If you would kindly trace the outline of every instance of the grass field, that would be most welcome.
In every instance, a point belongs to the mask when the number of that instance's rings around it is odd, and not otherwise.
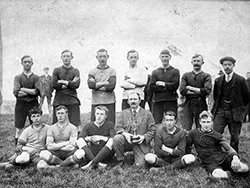
[[[159,188],[170,187],[182,188],[187,187],[193,188],[197,187],[212,188],[227,188],[231,187],[244,188],[250,187],[250,176],[244,177],[234,176],[227,180],[218,180],[211,178],[199,164],[196,164],[185,169],[184,170],[162,171],[156,174],[150,172],[146,170],[138,169],[132,167],[132,161],[131,156],[127,155],[124,169],[114,167],[108,170],[96,170],[84,172],[79,170],[63,169],[59,169],[55,171],[48,171],[40,173],[33,167],[22,169],[17,169],[8,171],[0,170],[0,188],[17,187],[60,187],[86,187],[90,188],[109,187],[119,188],[123,187],[130,188],[140,187],[144,188],[151,187],[155,187]],[[0,162],[6,161],[13,153],[14,149],[14,120],[13,115],[1,115],[0,118],[1,125],[0,126]],[[243,124],[242,133],[240,143],[240,154],[245,162],[250,159],[250,124]],[[81,116],[83,125],[84,124],[89,121],[89,114],[85,114]],[[45,115],[43,118],[45,122],[51,121],[49,116]],[[229,138],[227,132],[225,137]],[[246,163],[250,165],[250,161]]]

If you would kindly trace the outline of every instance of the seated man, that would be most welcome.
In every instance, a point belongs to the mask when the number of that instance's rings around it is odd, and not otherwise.
[[[40,151],[46,149],[46,138],[47,134],[48,126],[42,123],[41,121],[42,111],[38,108],[34,107],[36,108],[32,108],[29,112],[29,117],[31,120],[32,124],[23,131],[18,139],[18,141],[16,149],[16,153],[10,162],[2,163],[1,166],[5,165],[5,168],[10,168],[14,166],[24,166],[29,165],[31,161],[35,164],[39,163],[40,158],[39,157]]]
[[[140,95],[135,92],[131,92],[128,96],[128,103],[130,108],[123,110],[116,126],[116,131],[117,135],[113,138],[114,144],[113,142],[113,147],[120,165],[124,159],[124,155],[125,151],[133,151],[134,155],[135,162],[134,164],[139,167],[145,167],[145,162],[144,158],[146,154],[150,151],[150,142],[154,136],[155,130],[155,124],[154,119],[151,112],[147,111],[139,106],[140,102]]]
[[[114,152],[112,152],[113,141],[112,137],[113,138],[115,134],[114,125],[111,121],[107,121],[108,113],[108,108],[104,106],[98,106],[94,108],[95,112],[95,121],[89,123],[83,127],[82,131],[79,136],[79,138],[77,141],[77,145],[80,149],[82,148],[85,152],[85,157],[89,162],[89,163],[81,168],[83,170],[89,169],[93,167],[107,168],[107,164],[101,163],[105,160],[108,159],[112,159]]]
[[[189,134],[187,144],[187,148],[190,152],[190,148],[193,143],[195,148],[198,156],[201,160],[204,167],[213,177],[218,178],[229,178],[229,171],[240,173],[244,173],[249,171],[249,167],[245,164],[241,162],[236,152],[223,137],[221,134],[213,130],[213,118],[212,114],[206,111],[204,111],[199,115],[201,128],[195,129],[190,131]]]
[[[49,127],[47,134],[47,138],[46,142],[47,146],[47,150],[44,150],[40,152],[40,156],[42,160],[40,160],[37,166],[39,170],[56,167],[52,165],[62,166],[61,167],[71,166],[78,167],[78,163],[80,160],[84,155],[84,151],[82,150],[76,150],[76,148],[75,144],[77,140],[77,127],[69,122],[68,117],[68,111],[66,107],[61,105],[56,108],[56,115],[58,122],[53,125]]]
[[[191,154],[183,155],[185,154],[186,146],[186,131],[181,128],[177,127],[176,122],[176,114],[172,111],[168,111],[164,113],[162,124],[160,124],[157,128],[155,136],[155,141],[154,146],[155,154],[151,153],[146,154],[145,159],[147,163],[151,166],[158,167],[162,167],[168,165],[170,165],[171,168],[176,169],[183,168],[192,163],[195,161],[195,156]],[[156,171],[160,168],[151,168],[150,171]]]

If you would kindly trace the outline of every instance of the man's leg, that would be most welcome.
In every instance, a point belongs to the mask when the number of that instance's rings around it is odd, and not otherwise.
[[[52,113],[52,109],[51,100],[51,96],[47,96],[47,97],[48,111],[51,116]]]
[[[165,102],[154,102],[152,112],[154,119],[156,124],[158,124],[162,122],[163,112],[163,103]]]
[[[164,160],[161,158],[160,158],[155,154],[151,153],[147,153],[145,156],[145,159],[146,163],[153,167],[162,167],[167,165],[170,163],[168,163]]]
[[[199,122],[199,117],[200,113],[202,113],[205,109],[207,112],[208,107],[207,106],[206,101],[200,98],[196,101],[196,107],[194,109],[194,115],[196,128],[200,128],[201,126]]]
[[[95,121],[95,107],[99,105],[98,104],[96,105],[91,105],[91,119],[90,117],[91,121]]]
[[[74,105],[69,105],[65,106],[68,108],[69,121],[77,127],[81,124],[80,119],[80,108],[78,104],[72,104]]]
[[[224,129],[227,125],[227,118],[225,116],[225,111],[223,109],[219,108],[216,113],[215,116],[213,125],[213,129],[218,132],[222,134],[223,134],[224,130]]]
[[[56,111],[57,106],[53,106],[53,111],[52,124],[55,124],[57,122]]]
[[[46,162],[47,164],[52,165],[57,165],[61,163],[62,161],[60,158],[55,155],[53,155],[50,151],[46,150],[44,150],[40,152],[40,158]]]
[[[117,160],[118,161],[123,161],[124,159],[124,155],[127,147],[128,148],[130,146],[132,146],[132,144],[130,144],[126,141],[125,137],[121,134],[118,134],[114,136],[113,141],[113,148],[116,154]]]
[[[167,101],[163,102],[163,113],[167,111],[173,111],[178,117],[178,105],[177,100],[175,101]],[[162,115],[163,117],[163,114]]]
[[[189,131],[190,130],[192,129],[193,121],[193,112],[194,108],[192,106],[191,100],[186,100],[183,111],[183,128]]]
[[[112,104],[103,105],[107,107],[109,111],[108,115],[107,120],[113,122],[115,125],[116,119],[115,117],[116,115],[115,103],[110,103]]]
[[[140,104],[139,105],[144,109],[145,109],[145,105],[146,101],[145,100],[141,100]]]
[[[44,103],[45,96],[40,96],[40,103],[39,107],[42,111],[42,107]]]
[[[72,155],[72,153],[70,150],[69,152],[68,156],[69,155],[65,160],[60,163],[60,166],[63,167],[71,166],[77,164],[79,164],[81,160],[81,159],[85,157],[85,151],[83,149],[80,149],[76,150]]]
[[[176,160],[172,163],[172,168],[175,169],[181,169],[186,167],[191,164],[195,162],[196,159],[194,155],[192,154],[187,154],[185,155],[180,158]]]
[[[128,103],[127,104],[128,100],[129,99],[123,99],[122,102],[122,110],[126,109],[130,107]]]
[[[26,107],[26,102],[21,101],[17,100],[15,107],[15,129],[16,127],[15,136],[15,144],[16,146],[19,136],[20,136],[23,129],[25,125],[26,118],[27,118],[26,114],[26,110],[23,109]]]
[[[145,160],[145,156],[149,151],[149,150],[146,152],[145,152],[142,150],[140,145],[134,145],[133,148],[134,157],[135,161],[134,164],[137,166],[141,168],[145,168],[146,161]]]
[[[236,122],[232,120],[233,121],[229,122],[228,126],[229,132],[231,136],[230,145],[235,149],[238,154],[239,150],[239,139],[241,131],[242,123],[240,122]]]

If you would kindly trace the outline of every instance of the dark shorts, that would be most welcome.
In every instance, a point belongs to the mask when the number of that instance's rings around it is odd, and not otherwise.
[[[225,171],[232,171],[231,164],[231,163],[233,159],[233,157],[228,155],[227,156],[223,162],[219,164],[203,164],[204,168],[209,172],[207,173],[211,173],[216,169],[221,169]]]
[[[24,128],[26,120],[26,118],[27,118],[29,114],[29,110],[35,107],[38,107],[39,105],[37,100],[33,101],[28,101],[30,102],[19,100],[17,100],[15,107],[15,127],[19,129],[20,129]],[[29,118],[30,123],[31,125],[31,121]]]
[[[57,151],[52,150],[54,151],[49,150],[51,153],[62,160],[64,160],[75,153],[76,150],[69,151],[55,150]]]

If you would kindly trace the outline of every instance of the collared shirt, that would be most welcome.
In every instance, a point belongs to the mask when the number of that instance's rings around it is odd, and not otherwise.
[[[231,80],[233,76],[234,72],[229,73],[231,74],[225,74],[225,81],[227,82],[231,81]]]
[[[21,134],[18,140],[18,144],[19,143],[26,146],[31,147],[39,151],[46,149],[46,140],[48,128],[49,126],[44,124],[43,123],[39,129],[34,128],[33,125],[30,126],[25,129]]]
[[[56,123],[53,125],[49,127],[47,134],[47,141],[46,139],[47,146],[47,148],[50,144],[63,142],[66,141],[70,141],[74,145],[77,139],[77,130],[76,126],[75,126],[69,122],[67,124],[61,127],[60,127],[58,123]]]
[[[18,100],[28,101],[27,102],[33,101],[38,99],[39,91],[39,76],[34,74],[35,73],[28,74],[28,75],[23,72],[24,73],[18,74],[20,75],[15,76],[14,81],[13,93]],[[36,89],[36,95],[32,95],[28,94],[28,95],[23,97],[19,97],[18,94],[21,88]]]

